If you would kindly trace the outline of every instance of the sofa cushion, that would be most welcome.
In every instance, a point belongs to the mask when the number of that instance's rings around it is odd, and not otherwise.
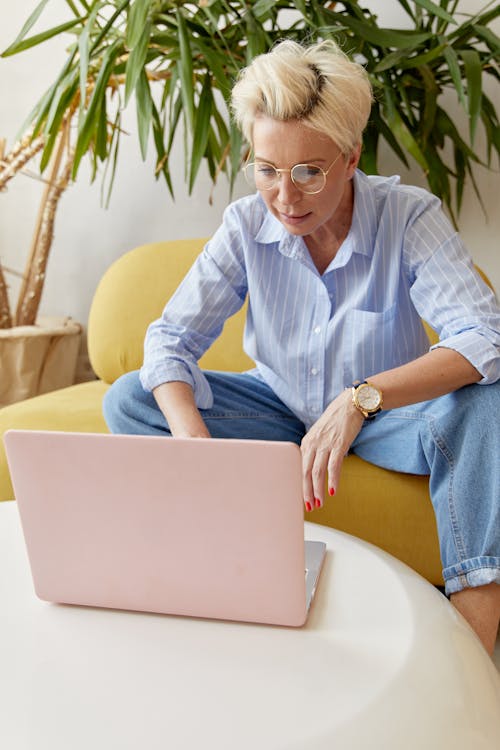
[[[348,455],[344,460],[338,488],[334,497],[326,500],[324,507],[306,514],[306,520],[332,527],[359,537],[389,552],[421,574],[435,585],[443,585],[442,572],[435,515],[429,497],[429,477],[395,472],[372,465],[355,455]]]

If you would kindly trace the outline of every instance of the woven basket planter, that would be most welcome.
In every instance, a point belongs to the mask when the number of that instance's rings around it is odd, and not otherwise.
[[[35,326],[20,326],[0,330],[0,407],[70,385],[74,382],[82,330],[82,326],[70,318],[53,317],[40,319]]]

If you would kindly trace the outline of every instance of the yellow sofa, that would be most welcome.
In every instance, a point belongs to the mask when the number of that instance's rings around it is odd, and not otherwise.
[[[92,304],[88,324],[88,343],[90,360],[99,380],[79,384],[5,407],[0,410],[0,434],[11,428],[96,432],[107,432],[101,409],[102,398],[109,385],[123,373],[141,367],[144,333],[149,322],[159,316],[166,301],[173,292],[203,246],[205,240],[195,239],[144,245],[125,254],[108,269],[97,288]],[[434,584],[442,585],[441,568],[435,520],[428,492],[428,477],[399,474],[375,467],[353,455],[344,460],[340,485],[334,498],[326,497],[324,508],[308,514],[306,519],[343,530],[374,543],[408,564]],[[241,349],[244,308],[226,323],[223,333],[201,360],[201,366],[209,369],[230,370],[246,370],[253,364]],[[0,440],[0,500],[13,499],[13,493],[3,448]]]

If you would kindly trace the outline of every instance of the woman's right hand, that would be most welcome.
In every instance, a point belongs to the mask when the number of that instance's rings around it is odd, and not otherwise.
[[[364,421],[364,417],[356,408],[352,402],[350,389],[344,389],[329,405],[318,420],[311,427],[302,440],[301,446],[303,473],[303,495],[305,507],[309,511],[322,506],[326,479],[328,477],[329,494],[334,495],[338,485],[342,463],[352,443],[360,431]]]

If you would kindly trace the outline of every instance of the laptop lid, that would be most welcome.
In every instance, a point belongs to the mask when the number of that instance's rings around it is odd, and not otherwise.
[[[295,444],[268,441],[162,438],[158,437],[12,430],[4,438],[36,593],[41,599],[64,603],[296,626],[304,624],[307,614],[303,514],[300,449]],[[308,584],[312,592],[324,552],[315,551],[317,572]]]

